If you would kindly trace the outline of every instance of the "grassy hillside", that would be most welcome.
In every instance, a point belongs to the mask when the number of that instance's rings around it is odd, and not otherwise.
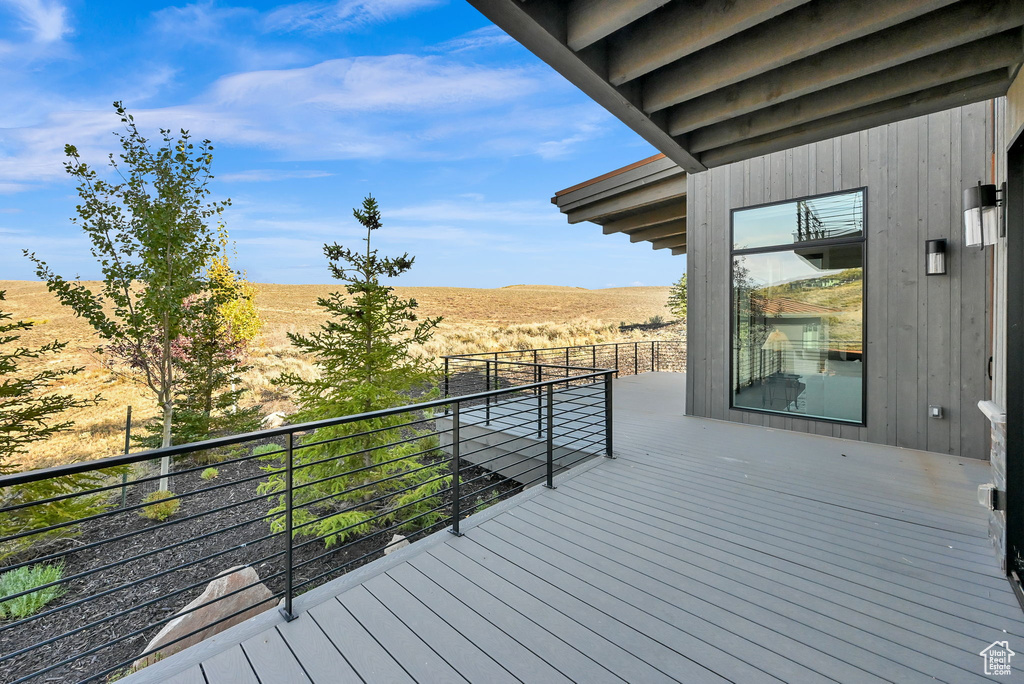
[[[618,330],[620,324],[641,323],[654,316],[670,317],[665,306],[669,287],[639,287],[592,290],[538,285],[517,285],[495,289],[428,287],[396,287],[398,295],[418,299],[421,315],[446,317],[433,341],[418,353],[431,356],[487,350],[572,345],[629,338]],[[16,318],[34,320],[37,324],[21,341],[33,347],[54,339],[71,341],[66,354],[55,363],[86,366],[85,371],[67,382],[65,390],[84,397],[99,393],[106,399],[99,407],[68,413],[76,423],[76,429],[37,446],[25,461],[27,467],[39,467],[115,454],[123,447],[124,410],[130,404],[137,419],[154,415],[152,398],[132,383],[112,377],[93,352],[98,342],[87,325],[58,304],[42,283],[23,281],[0,281],[0,290],[8,291],[5,306]],[[291,409],[289,400],[269,381],[285,369],[309,375],[313,366],[291,348],[286,333],[308,331],[323,320],[315,299],[339,288],[333,285],[288,285],[260,284],[257,302],[266,322],[264,333],[256,343],[252,361],[254,368],[245,379],[253,391],[250,398],[266,412]],[[662,336],[680,335],[677,326],[658,331]],[[650,338],[652,334],[634,333],[638,337]]]

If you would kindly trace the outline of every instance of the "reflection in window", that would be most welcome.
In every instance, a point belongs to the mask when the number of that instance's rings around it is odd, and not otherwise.
[[[744,250],[733,255],[733,407],[857,423],[863,423],[863,317],[864,271],[862,218],[857,233],[850,242],[835,244],[833,236],[827,245],[805,244],[772,251]],[[742,213],[750,235],[758,213],[767,209],[777,216],[780,206],[793,209],[797,202],[734,212],[734,227]],[[822,230],[829,231],[828,223],[821,219]],[[862,216],[863,204],[856,204]]]

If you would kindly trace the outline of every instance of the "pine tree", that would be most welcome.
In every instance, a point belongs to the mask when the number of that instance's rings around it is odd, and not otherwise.
[[[238,407],[246,391],[240,377],[252,367],[246,364],[251,342],[260,332],[263,323],[255,304],[256,287],[230,266],[227,232],[221,226],[220,235],[221,253],[211,261],[206,273],[208,288],[205,295],[191,298],[183,305],[188,314],[173,345],[173,359],[177,377],[174,419],[172,423],[173,442],[179,445],[225,435],[242,433],[258,429],[260,407]],[[138,440],[141,446],[152,449],[161,445],[162,425],[155,424],[148,427],[148,434]],[[217,460],[218,455],[202,454],[199,459]]]
[[[381,216],[376,200],[370,195],[353,214],[366,231],[365,250],[358,251],[330,243],[324,249],[332,276],[345,283],[345,293],[335,292],[317,301],[329,318],[319,329],[306,335],[288,334],[293,345],[313,360],[319,376],[309,381],[293,373],[284,373],[276,382],[291,389],[299,409],[292,419],[296,422],[306,422],[390,408],[411,403],[413,394],[436,386],[436,367],[409,354],[412,345],[427,343],[441,318],[417,319],[415,299],[401,299],[379,279],[397,277],[412,268],[414,259],[406,253],[399,257],[382,257],[371,245],[372,232],[381,228]],[[323,538],[328,547],[353,535],[368,532],[375,525],[395,525],[406,531],[427,527],[441,519],[439,492],[451,484],[445,466],[432,464],[439,441],[424,428],[405,426],[412,418],[411,413],[316,430],[301,441],[308,447],[295,449],[294,525],[297,533]],[[284,486],[283,476],[277,473],[261,486],[263,492],[280,492]],[[274,520],[274,530],[283,530],[283,517]],[[283,496],[273,512],[284,511]],[[267,470],[281,468],[279,459]]]
[[[668,299],[667,306],[673,315],[685,322],[687,315],[687,275],[683,274],[679,280],[671,286]]]
[[[14,460],[26,453],[31,445],[73,426],[73,422],[61,417],[65,411],[94,405],[100,400],[98,396],[82,399],[54,391],[61,381],[82,371],[81,367],[28,371],[21,367],[23,362],[59,354],[68,346],[66,342],[54,341],[40,347],[30,348],[17,344],[22,337],[19,333],[30,330],[34,324],[28,321],[13,321],[13,315],[0,309],[0,450],[0,475],[18,472],[20,465]],[[6,512],[0,515],[0,538],[79,519],[104,510],[102,496],[82,496]],[[100,484],[108,473],[87,473],[0,489],[0,507],[12,506],[88,490]],[[16,541],[0,544],[0,560],[31,545],[38,545],[46,538],[70,536],[74,531],[68,527],[47,535],[26,537]],[[6,301],[6,291],[0,291],[0,302]]]

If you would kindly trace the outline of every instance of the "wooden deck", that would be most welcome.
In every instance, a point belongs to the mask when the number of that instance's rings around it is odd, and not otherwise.
[[[597,459],[563,475],[554,491],[536,487],[467,521],[461,539],[441,532],[297,599],[300,616],[288,624],[272,611],[123,680],[132,684],[159,681],[202,684],[301,682],[738,682],[985,682],[979,651],[998,639],[1022,654],[1014,676],[997,681],[1024,681],[1024,618],[1007,582],[999,574],[986,535],[986,513],[976,502],[975,487],[987,479],[987,463],[749,426],[683,417],[681,375],[648,374],[615,381],[616,460]]]

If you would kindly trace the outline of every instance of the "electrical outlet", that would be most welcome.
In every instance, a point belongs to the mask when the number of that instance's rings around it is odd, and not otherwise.
[[[932,418],[939,419],[943,418],[943,407],[936,405],[929,405],[929,416]]]

